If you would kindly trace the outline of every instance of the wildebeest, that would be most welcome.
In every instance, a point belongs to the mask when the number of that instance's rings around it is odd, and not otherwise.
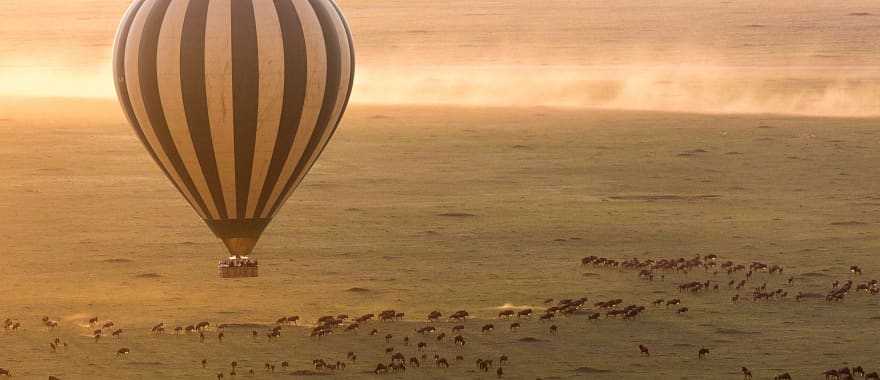
[[[392,357],[392,361],[398,362],[396,361],[405,362],[406,358],[405,357],[402,353],[398,352],[399,353],[395,353]]]
[[[394,310],[384,310],[378,314],[378,319],[381,321],[392,321],[396,319],[397,312]]]
[[[698,357],[699,359],[703,359],[704,357],[710,353],[710,350],[706,348],[701,348],[698,352]]]
[[[533,310],[531,308],[527,308],[516,313],[517,317],[528,317],[532,315],[533,314]]]
[[[865,376],[865,374],[864,370],[861,366],[857,366],[852,368],[852,374],[854,375]]]
[[[464,346],[466,342],[463,336],[461,335],[457,335],[454,339],[454,343],[459,346]]]
[[[468,312],[464,310],[459,310],[452,314],[449,318],[451,320],[461,321],[466,319],[470,316]]]
[[[385,365],[380,363],[380,365],[379,363],[374,371],[372,371],[376,374],[378,374],[381,372],[387,373],[388,371],[388,367]]]
[[[480,370],[485,371],[483,372],[488,372],[489,368],[493,366],[493,360],[489,360],[477,359],[476,362]]]
[[[314,359],[313,362],[315,369],[319,370],[324,368],[327,367],[327,364],[325,360],[321,359]]]

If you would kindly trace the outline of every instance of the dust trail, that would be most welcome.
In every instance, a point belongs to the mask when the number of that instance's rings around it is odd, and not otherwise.
[[[387,67],[383,68],[366,67],[359,71],[353,101],[357,103],[380,104],[454,105],[515,107],[534,106],[709,113],[769,113],[817,116],[856,117],[880,116],[880,69],[860,67],[845,68],[815,67],[737,67],[686,65],[646,65],[621,66],[563,66],[515,65]]]
[[[115,98],[115,91],[113,85],[112,65],[109,61],[103,64],[89,67],[66,65],[64,58],[43,58],[47,61],[60,62],[48,67],[27,58],[18,59],[6,57],[0,57],[0,96],[13,97],[60,97],[92,99],[97,98]]]
[[[880,67],[743,67],[700,65],[645,64],[609,66],[511,65],[416,65],[362,66],[358,69],[352,102],[356,104],[379,105],[439,105],[462,106],[587,108],[700,113],[756,114],[763,113],[835,117],[880,117]],[[49,70],[19,62],[0,59],[0,96],[115,99],[110,64],[78,70]]]
[[[496,310],[519,309],[531,309],[542,310],[545,308],[541,306],[521,305],[517,305],[510,303],[506,303],[502,305],[494,307],[487,308],[486,310]]]

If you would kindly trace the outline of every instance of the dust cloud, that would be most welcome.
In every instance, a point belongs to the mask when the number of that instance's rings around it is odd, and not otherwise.
[[[62,65],[46,67],[28,58],[8,58],[0,57],[0,96],[7,97],[41,98],[48,97],[83,98],[87,99],[96,98],[115,98],[111,61],[84,66],[80,65]],[[54,59],[45,59],[54,62],[65,62],[66,57],[60,56]]]
[[[568,0],[513,0],[488,2],[415,0],[409,1],[339,0],[354,33],[358,64],[352,103],[376,105],[449,105],[468,106],[590,108],[705,113],[762,113],[849,117],[872,117],[880,115],[880,13],[880,4],[873,0],[855,0],[844,3],[815,0],[768,2],[753,0],[712,3],[689,0],[658,1],[626,0],[611,2]],[[8,0],[0,4],[0,15],[8,16],[0,31],[0,97],[28,97],[115,98],[111,68],[112,40],[117,23],[129,2],[125,0],[88,0],[87,5],[59,0]]]
[[[656,65],[647,64],[613,67],[522,65],[493,65],[475,66],[362,68],[357,79],[353,102],[374,104],[451,105],[513,107],[537,106],[571,108],[592,108],[707,113],[772,113],[816,116],[867,117],[880,115],[880,76],[870,72],[854,70],[849,73],[831,76],[816,69],[792,70],[775,70],[771,68],[741,68],[695,65]]]
[[[361,67],[357,74],[352,102],[356,104],[383,105],[436,105],[461,106],[586,108],[705,113],[783,114],[838,117],[872,117],[880,115],[880,74],[869,69],[853,69],[834,75],[814,68],[794,69],[752,68],[699,65],[678,65],[568,66],[513,65],[371,66]],[[22,64],[11,64],[0,71],[0,96],[31,97],[114,98],[111,67],[107,64],[72,72],[68,70],[47,70]]]

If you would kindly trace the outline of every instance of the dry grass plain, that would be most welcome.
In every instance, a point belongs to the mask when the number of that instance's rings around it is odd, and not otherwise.
[[[818,378],[822,370],[847,364],[877,367],[876,329],[880,326],[880,298],[858,293],[835,305],[819,301],[729,302],[728,275],[696,272],[645,282],[632,272],[579,267],[579,258],[589,255],[641,259],[715,254],[739,262],[763,261],[785,266],[784,276],[755,275],[750,287],[763,283],[789,291],[826,291],[834,280],[849,280],[848,265],[862,265],[864,279],[880,277],[878,228],[880,120],[754,115],[711,115],[532,108],[397,107],[354,106],[319,164],[266,232],[256,251],[262,265],[259,279],[231,280],[218,279],[214,265],[224,250],[149,159],[110,100],[4,99],[5,111],[0,122],[0,265],[1,318],[16,318],[24,324],[18,332],[0,332],[0,367],[11,369],[17,378],[105,379],[212,378],[233,359],[241,363],[240,376],[255,367],[258,378],[289,378],[292,371],[309,369],[313,358],[344,359],[346,351],[358,352],[359,361],[333,378],[368,378],[388,346],[415,356],[415,341],[429,341],[427,353],[467,359],[447,370],[421,368],[387,377],[453,379],[490,377],[475,371],[474,359],[509,355],[506,378],[738,379],[743,364],[765,379],[786,370],[797,378]],[[363,314],[389,308],[406,312],[407,322],[373,323],[380,335],[342,333],[318,340],[307,337],[306,329],[287,328],[277,342],[252,341],[249,329],[228,329],[222,345],[211,331],[203,345],[196,336],[150,336],[149,327],[163,320],[170,327],[198,322],[271,324],[278,316],[297,314],[309,323],[325,313]],[[541,307],[544,299],[583,297],[593,301],[621,297],[626,304],[647,304],[655,298],[681,297],[691,312],[679,317],[672,309],[650,307],[638,320],[561,318],[557,337],[548,334],[548,322],[524,321],[520,332],[507,332],[507,322],[488,322],[504,304]],[[463,308],[477,318],[466,323],[464,350],[414,333],[432,309],[448,314]],[[114,321],[125,334],[94,343],[84,322],[90,315]],[[703,294],[678,294],[677,283],[708,279],[722,281],[722,291]],[[263,372],[263,362],[291,361],[291,371]],[[62,322],[57,331],[47,331],[38,321],[45,315]],[[52,354],[48,344],[57,335],[70,346]],[[703,346],[713,350],[708,359],[697,360],[696,351]],[[637,343],[652,348],[651,358],[639,357]],[[120,346],[133,350],[126,360],[113,355]],[[498,326],[493,334],[478,333],[485,322]],[[401,338],[409,335],[414,345],[404,347]],[[205,371],[197,363],[204,357],[210,361]],[[381,336],[395,335],[388,345]]]

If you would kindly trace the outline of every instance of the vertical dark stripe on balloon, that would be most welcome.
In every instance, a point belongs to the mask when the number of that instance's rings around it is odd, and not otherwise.
[[[259,61],[256,22],[253,1],[249,0],[232,1],[232,16],[231,20],[232,32],[232,71],[233,93],[234,137],[236,197],[237,213],[239,219],[245,219],[246,215],[255,149],[259,108]]]
[[[273,215],[285,200],[302,171],[306,169],[309,160],[316,152],[322,136],[331,123],[337,99],[340,94],[339,88],[341,77],[341,47],[339,43],[341,36],[338,36],[333,18],[326,8],[319,4],[320,0],[308,0],[317,15],[323,32],[327,54],[327,67],[326,90],[322,105],[314,131],[299,162],[295,163],[296,167],[290,179],[284,186],[281,193],[274,205],[270,205],[270,211],[269,215]]]
[[[348,42],[350,59],[350,65],[349,82],[347,92],[341,95],[346,97],[339,115],[339,119],[333,127],[330,137],[328,139],[328,143],[335,133],[339,124],[347,109],[353,88],[355,76],[355,67],[356,63],[353,37],[349,26],[343,14],[336,3],[332,0],[329,0],[341,21],[346,32],[346,37],[348,38]],[[328,144],[325,144],[318,153],[319,157]]]
[[[347,109],[353,88],[355,75],[355,66],[356,64],[353,37],[350,28],[344,16],[336,3],[332,0],[330,2],[334,8],[340,19],[346,32],[348,41],[350,60],[350,74],[347,92],[340,96],[345,96],[345,100],[339,114],[339,118],[333,127],[327,140],[328,143],[320,147],[317,155],[320,156],[335,134],[342,119]],[[311,168],[311,167],[305,168],[308,172]],[[317,161],[316,160],[312,162],[312,166]]]
[[[284,49],[284,79],[283,102],[277,138],[264,185],[254,215],[261,215],[277,183],[285,165],[294,164],[286,162],[298,130],[306,94],[307,77],[306,46],[304,33],[301,21],[295,9],[291,0],[274,0],[276,10],[281,28],[281,33]]]
[[[207,101],[205,67],[206,32],[208,8],[210,0],[191,0],[188,6],[182,31],[181,50],[181,85],[184,108],[189,129],[199,163],[218,212],[221,219],[228,219],[228,214],[219,176],[212,139]]]
[[[146,0],[139,0],[130,7],[132,7],[123,23],[117,36],[117,43],[115,47],[114,66],[115,78],[117,93],[124,112],[130,124],[134,130],[138,138],[146,149],[149,155],[173,185],[180,191],[180,189],[167,170],[160,162],[155,152],[146,139],[144,133],[135,113],[132,104],[125,75],[125,57],[127,46],[127,42],[134,18],[141,9]]]
[[[161,26],[171,0],[157,0],[146,20],[140,46],[138,71],[144,105],[152,127],[162,148],[170,160],[172,167],[167,169],[176,171],[184,185],[190,193],[196,203],[193,207],[198,207],[203,215],[210,215],[201,196],[198,192],[176,148],[168,127],[161,101],[161,95],[159,90],[157,64],[158,58],[158,45]]]

